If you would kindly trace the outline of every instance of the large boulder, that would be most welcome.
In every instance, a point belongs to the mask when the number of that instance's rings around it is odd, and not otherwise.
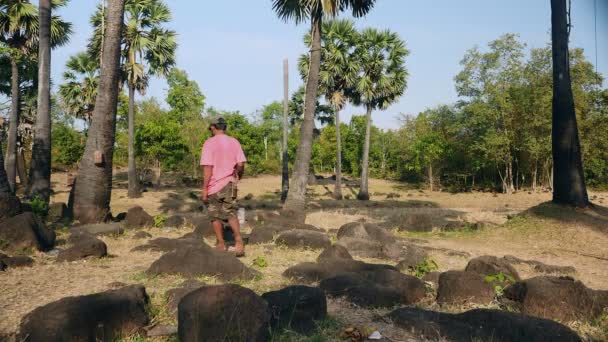
[[[341,274],[321,280],[319,286],[328,296],[342,297],[355,304],[364,307],[391,307],[401,304],[406,304],[403,296],[401,292],[394,288],[381,285],[373,282],[355,273],[341,273]]]
[[[114,236],[119,235],[124,233],[124,229],[122,223],[109,223],[89,224],[78,226],[71,229],[72,234],[82,234],[80,233],[88,234],[96,236]]]
[[[273,241],[275,236],[281,231],[278,226],[274,225],[267,225],[263,226],[257,226],[252,229],[249,238],[249,244],[259,244],[271,242]]]
[[[437,341],[456,341],[460,342],[477,341],[509,342],[513,341],[524,342],[549,341],[578,342],[582,339],[573,331],[565,326],[553,321],[500,310],[484,309],[476,309],[458,314],[454,314],[430,311],[414,307],[405,307],[394,310],[387,316],[397,326],[411,332],[422,340]]]
[[[178,315],[177,314],[178,305],[182,298],[188,294],[204,286],[204,284],[194,279],[188,279],[181,284],[178,288],[174,288],[169,290],[165,293],[166,298],[168,307],[172,314]]]
[[[425,298],[426,294],[426,287],[424,281],[421,280],[413,276],[389,269],[377,269],[370,271],[364,271],[359,274],[367,280],[377,284],[395,289],[401,293],[403,297],[403,302],[406,304],[413,304],[418,302]]]
[[[302,334],[307,334],[316,329],[316,321],[324,319],[327,315],[327,304],[324,292],[318,288],[297,285],[287,287],[277,291],[268,292],[262,295],[262,298],[268,302],[272,314],[271,319],[271,324],[274,329],[281,329],[286,328]]]
[[[410,271],[416,268],[420,264],[424,262],[428,257],[428,255],[425,250],[419,247],[412,244],[407,244],[403,249],[399,257],[399,263],[397,264],[397,268],[402,271]]]
[[[331,246],[331,242],[329,238],[326,234],[319,232],[308,230],[293,229],[282,233],[276,238],[276,243],[290,247],[299,247],[306,248],[321,249],[326,248]]]
[[[55,241],[55,232],[47,228],[40,218],[30,212],[26,212],[12,217],[4,221],[0,225],[0,248],[8,252],[21,252],[29,250],[35,250],[46,251],[53,248]]]
[[[146,310],[148,299],[144,286],[134,285],[115,290],[82,296],[64,298],[37,308],[25,316],[21,322],[18,340],[23,341],[46,341],[50,342],[75,341],[114,341],[118,338],[136,333],[149,323],[149,318]]]
[[[391,260],[398,259],[401,253],[401,249],[399,245],[395,243],[384,243],[377,241],[368,239],[348,237],[338,239],[337,244],[342,246],[348,250],[352,254],[359,257],[382,259],[389,259]]]
[[[206,245],[202,239],[192,238],[188,236],[184,236],[176,239],[166,238],[163,237],[150,240],[144,245],[137,246],[132,249],[132,251],[157,251],[168,252],[176,250],[183,248],[192,247],[196,247]]]
[[[150,227],[154,225],[154,218],[146,212],[141,206],[136,206],[129,209],[126,216],[125,221],[125,226],[128,228],[135,228]]]
[[[205,286],[186,295],[180,302],[178,306],[178,334],[180,342],[227,341],[267,341],[269,337],[270,310],[267,303],[251,290],[237,285],[227,284],[228,285]]]
[[[428,214],[420,213],[400,213],[388,217],[384,225],[391,228],[397,228],[398,230],[418,232],[427,232],[432,231],[433,225],[432,217]]]
[[[47,222],[53,223],[66,222],[69,220],[69,212],[66,204],[62,202],[56,202],[58,203],[53,203],[49,205],[48,210],[47,217]]]
[[[317,258],[317,262],[321,262],[329,260],[330,261],[336,259],[344,259],[351,260],[353,259],[351,255],[345,247],[340,245],[335,244],[323,250],[321,254]]]
[[[20,200],[15,196],[8,194],[0,194],[0,222],[17,215],[22,213],[22,206]]]
[[[34,260],[27,256],[13,256],[11,257],[7,255],[0,253],[0,270],[3,270],[5,268],[12,268],[29,267],[33,266]],[[4,268],[1,266],[4,265]]]
[[[448,271],[442,273],[439,277],[437,295],[437,302],[440,304],[489,304],[495,299],[495,291],[493,285],[489,282],[485,280],[483,276],[475,272],[455,271]]]
[[[91,236],[88,237],[84,236],[77,240],[71,247],[66,249],[59,252],[57,259],[58,262],[69,262],[83,259],[88,258],[101,258],[107,256],[107,247],[105,243],[99,239]]]
[[[468,271],[478,273],[484,276],[493,276],[501,274],[510,276],[516,281],[521,280],[517,272],[513,266],[503,258],[498,258],[494,256],[485,255],[470,260],[466,266],[465,271]],[[501,285],[506,285],[510,283],[507,278]]]
[[[339,229],[337,235],[338,240],[345,238],[365,239],[379,242],[384,243],[391,243],[395,242],[395,237],[388,231],[374,224],[362,222],[353,222],[342,225]]]
[[[198,214],[192,216],[188,218],[189,223],[194,227],[193,235],[200,238],[207,238],[214,237],[215,235],[212,224],[209,217],[206,215]]]
[[[373,264],[355,260],[341,259],[335,259],[331,260],[325,260],[319,263],[305,262],[292,266],[283,272],[283,276],[305,283],[314,283],[326,278],[335,276],[347,272],[351,272],[355,273],[380,269],[386,269],[397,270],[394,266],[382,264]]]
[[[151,265],[147,272],[153,274],[180,274],[184,276],[193,277],[202,275],[215,276],[224,281],[228,281],[236,279],[252,279],[257,273],[247,267],[231,253],[216,250],[206,245],[202,244],[198,246],[189,246],[181,248],[163,255]]]
[[[597,300],[593,291],[589,289],[581,282],[568,277],[539,276],[516,283],[508,287],[504,291],[505,297],[521,304],[521,311],[526,314],[565,322],[580,320],[589,320],[598,316],[602,311],[602,302]]]
[[[186,223],[186,221],[184,217],[180,215],[174,215],[167,218],[164,224],[165,227],[174,228],[182,228]]]

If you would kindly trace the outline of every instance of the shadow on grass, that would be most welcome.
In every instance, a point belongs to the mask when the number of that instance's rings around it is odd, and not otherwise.
[[[555,204],[551,202],[544,202],[525,211],[523,214],[527,214],[550,219],[556,220],[567,223],[571,223],[582,224],[590,227],[595,230],[608,235],[608,208],[594,204],[593,206],[583,209],[567,206]]]

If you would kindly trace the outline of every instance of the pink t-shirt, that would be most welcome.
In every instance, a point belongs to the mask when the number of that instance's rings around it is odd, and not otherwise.
[[[202,149],[200,165],[205,166],[213,166],[212,175],[208,187],[208,194],[210,195],[219,191],[233,180],[234,171],[237,163],[246,163],[246,158],[239,142],[234,138],[224,134],[220,134],[208,139],[204,144]]]

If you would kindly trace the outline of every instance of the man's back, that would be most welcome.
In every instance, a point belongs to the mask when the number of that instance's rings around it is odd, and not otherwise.
[[[207,140],[203,146],[201,160],[201,166],[213,166],[212,176],[209,183],[208,190],[209,194],[216,193],[233,180],[234,173],[236,164],[247,162],[240,144],[236,139],[225,134],[219,134]]]

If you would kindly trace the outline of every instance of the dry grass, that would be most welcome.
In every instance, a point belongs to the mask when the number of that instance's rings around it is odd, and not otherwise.
[[[432,203],[432,207],[392,209],[405,212],[423,212],[440,218],[446,216],[471,222],[482,221],[505,225],[491,226],[479,232],[468,231],[455,233],[398,233],[402,237],[419,238],[429,241],[424,245],[468,252],[473,257],[486,254],[500,256],[511,254],[524,259],[535,259],[549,264],[576,266],[576,277],[592,288],[608,289],[608,261],[592,257],[597,256],[607,258],[608,232],[601,229],[601,222],[608,222],[608,215],[600,208],[591,212],[565,211],[558,207],[538,205],[550,199],[550,194],[521,192],[510,196],[485,193],[454,194],[411,190],[402,184],[380,180],[370,180],[370,190],[374,200],[384,201],[387,193],[399,193],[401,197],[393,200],[405,202],[416,200]],[[94,293],[110,289],[117,282],[128,284],[144,284],[151,298],[153,323],[175,324],[175,317],[167,310],[165,292],[180,285],[185,279],[179,276],[149,276],[144,271],[163,253],[153,252],[131,252],[132,248],[146,242],[132,238],[133,230],[122,236],[103,238],[111,257],[95,261],[84,261],[69,263],[55,263],[52,258],[42,253],[34,254],[35,264],[34,268],[12,269],[0,274],[0,335],[16,331],[21,317],[34,308],[64,297]],[[261,272],[262,276],[254,281],[238,282],[260,294],[292,283],[281,275],[285,269],[300,262],[315,260],[319,251],[288,248],[267,244],[247,247],[247,255],[241,260],[247,265]],[[336,339],[340,330],[346,326],[356,326],[362,329],[376,329],[395,340],[410,341],[411,335],[385,322],[376,319],[386,311],[362,310],[340,300],[330,300],[329,307],[330,315],[336,319],[323,328],[328,340]],[[140,205],[152,215],[189,210],[199,204],[190,193],[198,193],[196,188],[145,192],[142,199],[132,200],[126,198],[126,190],[118,189],[113,192],[112,207],[115,213],[123,211],[134,205]],[[370,216],[370,209],[315,210],[307,216],[307,222],[329,231],[339,228],[342,224],[361,219],[373,221],[379,218]],[[277,198],[275,193],[280,187],[280,178],[272,175],[242,180],[241,195],[252,193],[256,199]],[[441,271],[464,268],[468,259],[435,251],[429,256],[437,262]],[[608,336],[604,327],[606,317],[594,322],[573,324],[578,331],[589,336]],[[190,230],[145,229],[155,237],[177,238]],[[67,201],[68,190],[62,186],[62,175],[54,175],[56,191],[53,201]],[[530,266],[514,265],[524,278],[537,274]],[[310,189],[316,194],[315,199],[327,199],[323,185]],[[524,211],[533,207],[537,208],[507,222],[507,215]],[[466,308],[438,308],[429,300],[426,307],[460,312]],[[280,335],[275,340],[308,340],[290,335]],[[210,285],[218,281],[212,277],[200,277],[200,281]],[[608,199],[607,193],[592,193],[598,201]],[[255,258],[263,258],[267,265],[262,267],[253,264]],[[141,341],[140,337],[130,337],[124,341]],[[62,232],[59,239],[65,239],[68,233]],[[379,260],[365,260],[369,262],[387,262]],[[161,338],[149,341],[165,341]]]

